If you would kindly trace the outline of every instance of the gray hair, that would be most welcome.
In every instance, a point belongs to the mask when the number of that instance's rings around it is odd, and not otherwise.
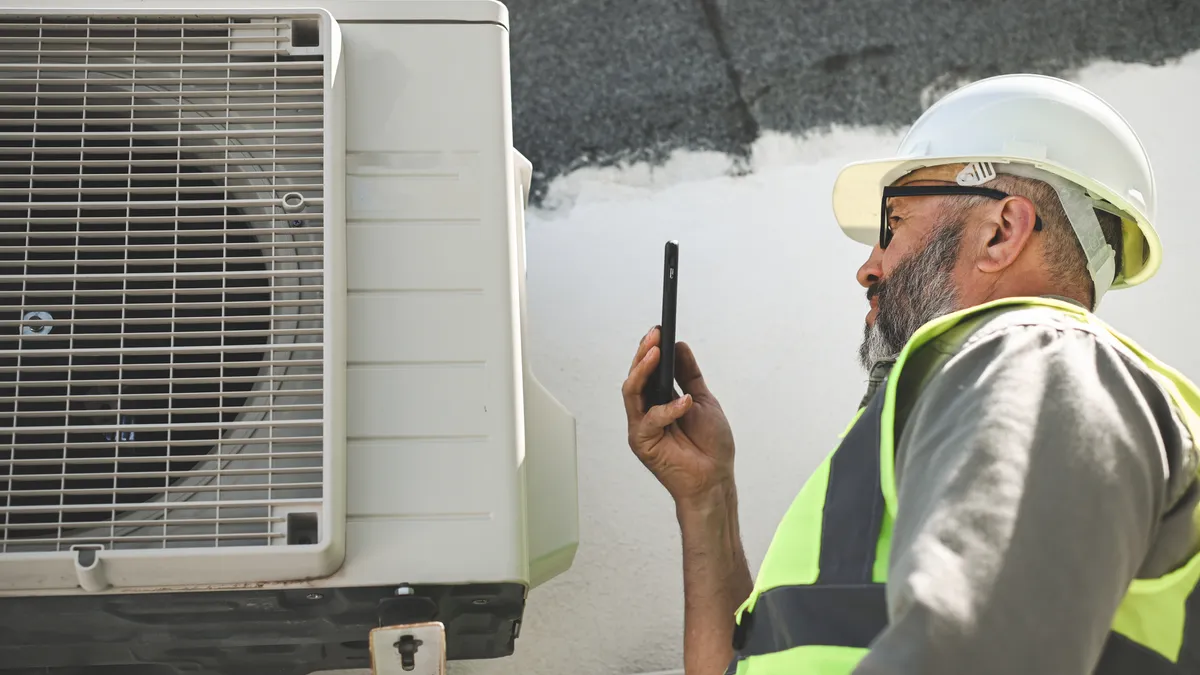
[[[1059,286],[1061,294],[1085,297],[1090,308],[1095,305],[1094,289],[1088,269],[1087,258],[1053,186],[1041,180],[1008,174],[999,173],[986,185],[1012,195],[1027,197],[1034,204],[1044,224],[1043,234],[1046,238],[1046,262],[1053,281]],[[1101,209],[1093,209],[1107,243],[1116,252],[1115,269],[1119,271],[1122,267],[1123,240],[1121,218]],[[958,220],[975,206],[993,201],[985,197],[970,196],[962,199],[948,200],[945,208]]]

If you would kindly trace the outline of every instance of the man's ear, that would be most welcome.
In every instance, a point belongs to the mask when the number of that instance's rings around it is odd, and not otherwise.
[[[1018,258],[1029,242],[1034,231],[1037,215],[1035,206],[1028,198],[1017,196],[1010,196],[998,202],[991,208],[986,209],[987,216],[980,224],[981,228],[979,235],[981,247],[976,263],[979,270],[988,273],[997,273],[1012,265]]]

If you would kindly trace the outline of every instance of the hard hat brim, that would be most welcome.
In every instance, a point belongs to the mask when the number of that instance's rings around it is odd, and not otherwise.
[[[838,175],[832,190],[834,216],[844,234],[854,241],[874,247],[879,237],[881,198],[883,188],[908,173],[924,167],[981,161],[1000,163],[1019,162],[1050,171],[1080,185],[1093,195],[1110,203],[1122,212],[1124,248],[1121,268],[1111,288],[1116,289],[1134,286],[1153,276],[1161,264],[1162,246],[1154,228],[1146,219],[1138,205],[1122,195],[1117,194],[1105,186],[1051,162],[1018,157],[973,156],[917,157],[901,157],[856,162],[846,165]]]

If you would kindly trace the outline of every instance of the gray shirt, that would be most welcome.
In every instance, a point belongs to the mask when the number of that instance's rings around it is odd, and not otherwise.
[[[903,371],[898,400],[896,466],[899,509],[894,527],[887,590],[890,624],[855,671],[856,675],[1030,674],[1085,675],[1094,669],[1118,606],[1131,578],[1156,576],[1180,566],[1200,546],[1191,516],[1200,493],[1194,480],[1197,450],[1167,395],[1140,361],[1107,338],[1051,309],[1008,310],[957,328],[917,351]]]

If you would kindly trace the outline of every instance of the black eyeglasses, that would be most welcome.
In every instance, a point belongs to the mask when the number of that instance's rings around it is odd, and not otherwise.
[[[889,186],[884,188],[881,204],[879,242],[881,249],[886,249],[893,235],[889,222],[887,210],[887,202],[889,198],[903,196],[977,195],[999,200],[1011,195],[1002,191],[989,188],[974,186],[955,186]],[[1044,227],[1039,214],[1035,218],[1034,231],[1040,231]]]

